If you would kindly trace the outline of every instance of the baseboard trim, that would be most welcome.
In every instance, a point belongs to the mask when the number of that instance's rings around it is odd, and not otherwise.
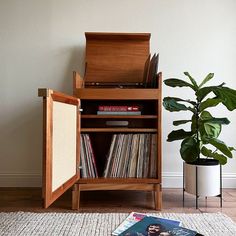
[[[42,179],[41,174],[33,173],[25,174],[27,173],[0,173],[0,187],[41,187],[42,185]]]
[[[42,185],[42,178],[41,174],[37,173],[27,173],[29,174],[21,173],[0,173],[0,187],[41,187]],[[183,184],[182,180],[183,176],[181,172],[163,172],[162,177],[163,188],[182,188]],[[226,173],[222,175],[223,179],[223,188],[236,188],[236,174],[232,173]]]
[[[183,186],[183,176],[182,172],[163,172],[162,177],[162,181],[164,189],[165,188],[182,188]],[[225,173],[222,175],[223,183],[223,188],[236,188],[236,174],[232,173]]]

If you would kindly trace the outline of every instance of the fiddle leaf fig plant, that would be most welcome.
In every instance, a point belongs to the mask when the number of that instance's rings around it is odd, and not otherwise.
[[[182,140],[180,151],[181,156],[184,161],[189,163],[196,162],[203,156],[206,158],[212,158],[218,160],[221,165],[226,164],[228,159],[233,157],[232,152],[234,148],[229,146],[219,139],[223,124],[227,126],[230,122],[227,117],[215,117],[209,112],[210,108],[216,107],[217,105],[222,104],[230,111],[236,110],[236,90],[226,87],[224,83],[214,86],[205,86],[205,84],[213,78],[215,74],[209,73],[199,85],[194,78],[187,72],[183,74],[187,77],[188,81],[180,80],[182,79],[172,78],[164,80],[165,85],[175,88],[176,87],[187,87],[193,90],[195,96],[194,100],[178,98],[179,97],[165,97],[163,100],[163,105],[165,109],[171,112],[188,111],[190,115],[189,119],[183,120],[177,120],[173,122],[174,126],[178,127],[184,124],[190,124],[190,130],[178,129],[172,131],[168,136],[167,141],[171,142],[178,140]]]

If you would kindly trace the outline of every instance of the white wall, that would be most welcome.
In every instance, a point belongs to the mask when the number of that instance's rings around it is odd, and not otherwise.
[[[139,32],[151,32],[151,52],[160,52],[160,68],[165,78],[172,77],[183,77],[182,71],[188,71],[200,81],[209,72],[215,72],[216,84],[224,81],[230,86],[236,87],[235,71],[236,65],[236,0],[210,0],[206,1],[186,0],[118,0],[43,0],[39,1],[33,0],[0,0],[0,115],[0,186],[40,186],[41,177],[42,137],[42,101],[37,96],[37,87],[47,87],[64,92],[72,93],[72,70],[83,72],[83,64],[85,40],[84,31]],[[164,186],[172,187],[181,186],[182,162],[179,156],[179,142],[168,143],[164,140],[172,128],[171,122],[179,115],[163,111],[163,174]],[[236,146],[236,141],[234,137],[236,132],[236,113],[229,114],[225,109],[218,109],[218,116],[229,116],[232,122],[231,127],[225,127],[221,139],[230,145]],[[236,187],[236,160],[232,160],[224,169],[224,187]],[[188,98],[188,90],[175,91],[164,86],[162,95],[180,95]]]

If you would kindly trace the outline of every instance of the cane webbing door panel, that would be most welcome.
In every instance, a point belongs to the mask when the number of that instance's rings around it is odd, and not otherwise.
[[[49,206],[69,188],[79,179],[79,144],[78,146],[80,134],[79,129],[80,129],[79,118],[79,99],[48,89],[39,89],[39,95],[44,97],[44,131],[43,135],[44,137],[43,160],[43,189],[44,207],[46,208]]]

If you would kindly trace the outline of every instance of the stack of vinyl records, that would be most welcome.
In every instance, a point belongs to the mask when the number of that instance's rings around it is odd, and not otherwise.
[[[125,178],[129,177],[134,178],[156,178],[157,163],[157,159],[156,134],[144,133],[146,134],[115,134],[113,135],[109,152],[108,151],[107,161],[104,172],[104,177]]]
[[[98,177],[98,174],[95,159],[94,153],[92,147],[90,138],[88,134],[81,134],[81,141],[80,139],[81,145],[81,149],[80,158],[82,169],[81,174],[83,179],[84,178],[94,178]]]

